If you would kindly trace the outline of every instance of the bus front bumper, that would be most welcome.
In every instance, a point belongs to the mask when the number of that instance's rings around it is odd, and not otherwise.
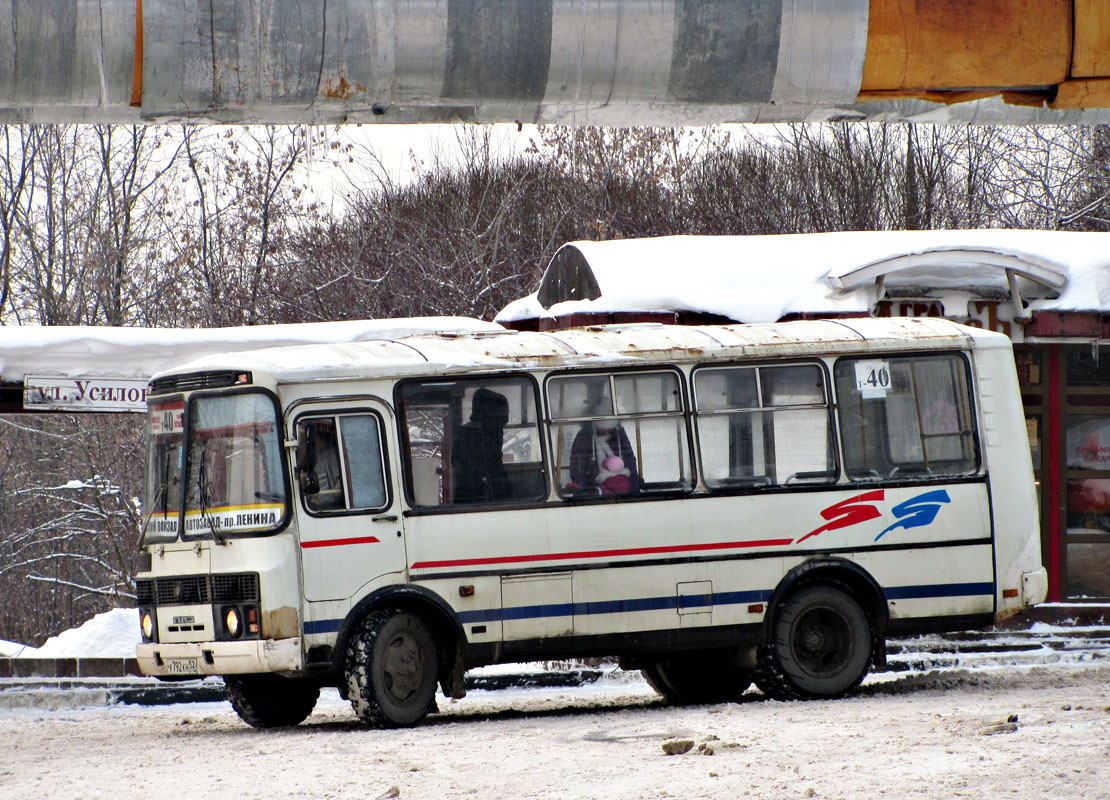
[[[137,646],[137,659],[141,670],[145,675],[159,677],[177,677],[298,671],[302,666],[301,637],[287,639],[227,642],[176,643],[170,644],[144,643]]]

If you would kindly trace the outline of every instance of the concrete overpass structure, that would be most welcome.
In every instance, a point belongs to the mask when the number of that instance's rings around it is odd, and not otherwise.
[[[1096,123],[1110,121],[1110,0],[11,0],[0,8],[0,122],[157,122],[174,120],[292,123],[469,121],[639,125],[766,121],[898,119],[931,121]]]

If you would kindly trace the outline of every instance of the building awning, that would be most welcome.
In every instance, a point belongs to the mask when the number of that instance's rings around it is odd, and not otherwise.
[[[869,287],[873,289],[872,308],[888,297],[924,297],[956,292],[982,298],[1008,298],[1012,304],[1014,319],[1026,319],[1030,316],[1024,300],[1049,298],[1056,299],[1068,281],[1068,266],[1027,252],[982,247],[949,245],[929,248],[921,252],[895,254],[860,266],[827,275],[830,285],[844,292]],[[948,312],[954,316],[963,316],[965,312],[952,309]]]
[[[1013,307],[1013,318],[1025,320],[1038,311],[1110,313],[1110,233],[985,229],[977,230],[836,232],[829,233],[737,236],[683,236],[568,243],[555,254],[535,293],[507,305],[494,320],[510,326],[526,326],[532,321],[578,319],[623,314],[683,313],[708,314],[739,322],[767,322],[796,317],[870,315],[884,298],[911,297],[938,299],[951,317],[965,316],[959,306],[972,298],[995,300]]]

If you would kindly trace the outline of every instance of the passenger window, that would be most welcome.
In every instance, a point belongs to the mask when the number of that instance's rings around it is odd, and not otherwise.
[[[546,387],[552,415],[551,437],[559,490],[564,497],[614,496],[690,489],[692,480],[683,403],[678,374],[671,372],[638,372],[595,375],[571,375],[552,377]]]
[[[546,479],[543,467],[534,384],[526,378],[491,378],[407,383],[400,390],[400,401],[407,439],[407,482],[410,499],[417,508],[451,505],[500,504],[540,500],[547,496]]]
[[[834,445],[823,369],[815,364],[704,368],[694,372],[697,423],[704,481],[711,488],[722,488],[835,482],[837,475]]]
[[[297,474],[304,504],[309,512],[320,513],[381,509],[387,505],[387,493],[384,476],[380,422],[376,415],[365,413],[307,417],[297,422]]]
[[[947,476],[973,474],[978,468],[978,455],[972,422],[972,411],[965,360],[953,354],[906,357],[838,360],[834,371],[839,405],[840,425],[846,471],[850,479],[857,481],[939,475]]]

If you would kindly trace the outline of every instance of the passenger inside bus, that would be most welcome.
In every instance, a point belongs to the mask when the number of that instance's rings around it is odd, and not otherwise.
[[[613,495],[638,493],[640,489],[640,479],[637,469],[635,453],[626,433],[620,424],[612,420],[598,420],[591,423],[586,423],[577,434],[572,445],[569,464],[571,482],[566,488],[589,494]]]
[[[452,445],[451,461],[455,503],[478,503],[503,501],[511,498],[511,488],[503,462],[503,447],[504,431],[509,415],[507,399],[499,393],[486,388],[479,388],[473,395],[470,420],[458,429]]]

